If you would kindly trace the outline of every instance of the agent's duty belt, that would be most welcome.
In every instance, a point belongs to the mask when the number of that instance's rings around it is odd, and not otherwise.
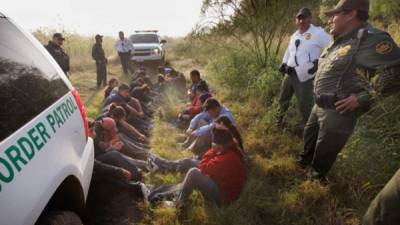
[[[286,72],[285,70],[286,74],[291,75],[295,74],[294,75],[297,73],[296,72],[296,71],[294,67],[291,67],[287,66],[286,68]]]
[[[336,109],[335,103],[348,97],[348,95],[333,93],[323,93],[319,94],[315,94],[315,103],[320,107],[326,109]]]

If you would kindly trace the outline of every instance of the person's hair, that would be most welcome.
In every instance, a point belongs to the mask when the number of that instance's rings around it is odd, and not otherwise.
[[[236,126],[232,124],[231,120],[227,117],[226,116],[222,116],[218,118],[217,118],[215,122],[217,123],[221,123],[227,127],[231,133],[234,138],[236,139],[238,145],[242,150],[243,148],[243,141],[241,136]]]
[[[119,31],[119,34],[124,34],[124,32],[123,31]]]
[[[108,81],[108,86],[111,86],[113,83],[119,81],[117,79],[113,78]]]
[[[204,82],[202,82],[196,86],[196,91],[204,92],[208,92],[209,90],[209,89],[206,83]]]
[[[118,106],[114,104],[111,104],[109,110],[109,115],[114,118],[119,120],[120,119],[124,118],[126,115],[126,113],[123,107],[122,106]]]
[[[190,73],[190,75],[196,77],[200,78],[200,72],[197,70],[192,70]]]
[[[127,91],[125,90],[129,91],[130,90],[129,86],[125,84],[121,84],[118,89],[118,92]]]
[[[202,94],[200,97],[200,100],[201,104],[204,104],[206,100],[212,97],[213,96],[209,93],[204,93],[206,94]]]
[[[357,10],[356,18],[361,22],[366,22],[369,18],[369,13],[365,11]],[[344,10],[343,13],[346,14],[347,14],[353,11],[354,10]]]
[[[207,111],[219,108],[220,107],[221,107],[220,103],[214,98],[210,98],[206,100],[203,106],[204,110]]]

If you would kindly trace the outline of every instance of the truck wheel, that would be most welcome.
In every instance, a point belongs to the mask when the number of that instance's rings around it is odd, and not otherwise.
[[[80,218],[76,213],[69,211],[51,211],[43,216],[38,222],[37,225],[83,225],[83,224]]]

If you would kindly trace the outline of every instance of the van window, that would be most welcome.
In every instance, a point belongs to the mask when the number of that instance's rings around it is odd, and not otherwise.
[[[43,54],[42,52],[38,50],[24,34],[9,21],[5,18],[0,18],[0,142],[31,120],[51,105],[61,97],[65,95],[69,90],[65,83],[60,77],[54,67]]]

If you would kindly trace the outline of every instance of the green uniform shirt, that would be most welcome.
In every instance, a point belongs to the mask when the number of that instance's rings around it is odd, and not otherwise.
[[[101,44],[99,43],[95,43],[92,48],[92,58],[97,62],[95,63],[101,64],[106,63],[106,59],[104,49],[103,49]]]
[[[356,94],[362,107],[370,104],[376,93],[383,94],[395,91],[400,89],[400,50],[388,33],[376,29],[367,24],[363,24],[361,27],[343,36],[336,38],[332,44],[322,52],[319,62],[319,68],[316,75],[315,84],[315,94],[331,93],[335,93],[340,96],[348,96],[351,94]],[[364,34],[360,40],[359,29],[365,29]],[[373,80],[375,74],[379,75]]]
[[[54,42],[49,41],[48,45],[44,46],[53,57],[58,64],[65,73],[70,71],[70,59],[66,52],[65,52],[63,48],[59,47],[52,43]]]

